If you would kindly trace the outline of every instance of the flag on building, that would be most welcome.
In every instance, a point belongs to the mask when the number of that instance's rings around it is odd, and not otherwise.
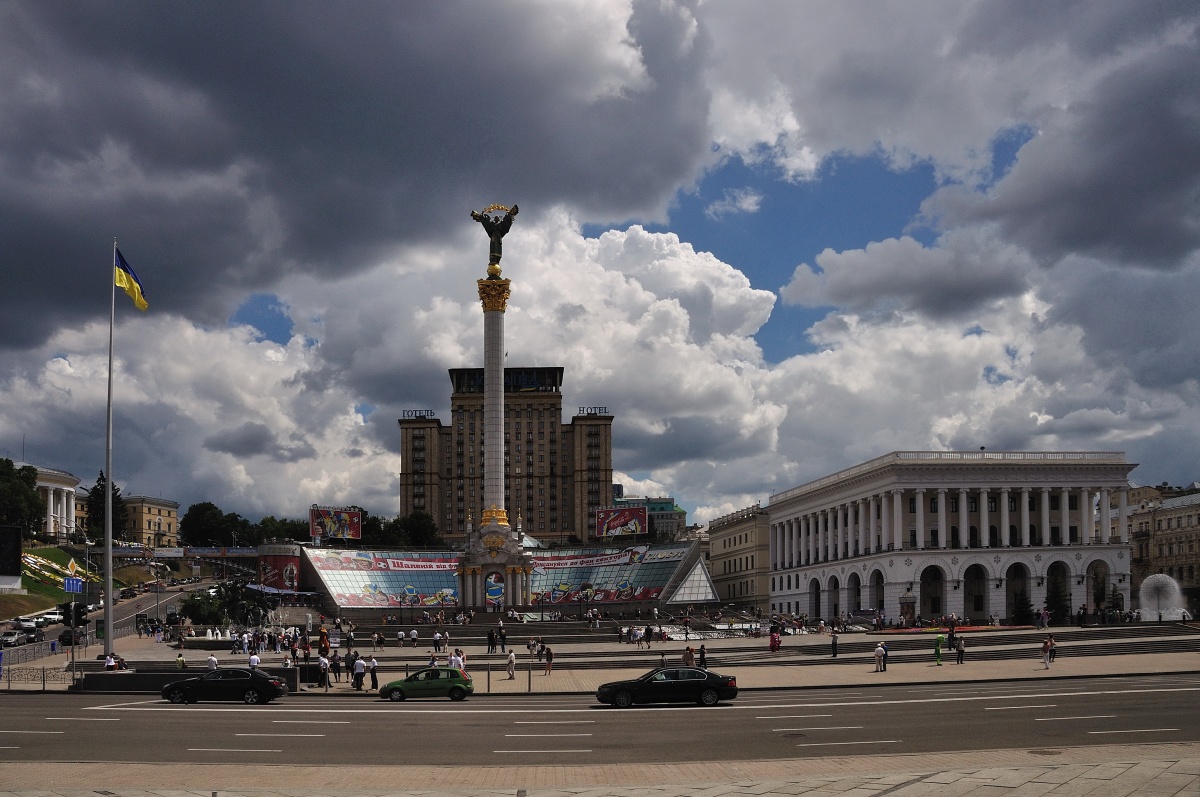
[[[116,286],[122,288],[133,300],[138,309],[144,311],[148,308],[148,303],[145,298],[140,280],[118,249],[114,248],[114,281]]]

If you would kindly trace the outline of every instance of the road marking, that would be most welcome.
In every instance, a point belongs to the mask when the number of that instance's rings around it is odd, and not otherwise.
[[[48,717],[45,719],[55,721],[71,721],[75,722],[80,721],[120,721],[120,718],[80,717]]]
[[[1030,709],[1039,708],[1056,707],[1056,704],[1045,704],[1043,705],[1030,705],[1016,706],[994,707],[985,707],[984,710],[992,711],[995,710],[1009,710]]]
[[[316,722],[321,722],[321,724],[351,724],[351,721],[327,720],[309,719],[307,720],[272,720],[273,723],[290,724],[312,724]]]
[[[811,714],[807,715],[792,715],[770,716],[759,716],[754,718],[759,720],[768,719],[777,719],[800,718],[821,718],[834,716],[831,714]]]
[[[828,726],[826,727],[785,728],[772,728],[773,733],[774,732],[807,731],[832,730],[861,729],[864,727],[862,726]]]
[[[572,737],[590,737],[594,735],[590,733],[567,733],[565,734],[560,733],[556,734],[505,734],[505,738],[549,738]]]
[[[555,750],[537,750],[527,749],[525,750],[494,750],[493,753],[500,754],[558,754],[581,753],[591,753],[592,749],[577,749]]]
[[[1151,728],[1147,729],[1132,729],[1120,730],[1098,731],[1090,731],[1087,733],[1094,735],[1110,734],[1133,733],[1160,732],[1178,732],[1179,728]]]
[[[541,724],[558,725],[581,724],[595,724],[596,720],[569,720],[535,721],[525,721],[517,720],[512,724]]]
[[[235,733],[235,736],[242,737],[283,737],[288,738],[311,737],[324,737],[326,734],[295,734],[273,733]]]
[[[1114,718],[1116,715],[1090,715],[1086,716],[1064,717],[1039,718],[1035,718],[1035,721],[1056,721],[1079,720],[1102,718]]]
[[[0,749],[21,749],[20,747],[16,746],[0,746]]]
[[[823,743],[803,743],[795,745],[798,747],[837,746],[858,745],[883,744],[894,744],[901,743],[901,740],[874,740],[870,741],[829,742]]]
[[[0,733],[23,734],[63,734],[65,731],[26,730],[0,730]]]
[[[227,752],[250,753],[260,752],[269,753],[281,753],[282,749],[255,749],[233,748],[186,748],[190,752]]]

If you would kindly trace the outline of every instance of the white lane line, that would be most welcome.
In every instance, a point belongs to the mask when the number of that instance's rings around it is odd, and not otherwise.
[[[235,733],[235,736],[242,737],[270,737],[291,738],[324,737],[324,733],[312,734],[296,734],[274,733]]]
[[[32,730],[0,730],[0,733],[21,734],[63,734],[65,731],[54,731]]]
[[[989,711],[1010,710],[1016,710],[1041,708],[1056,707],[1056,704],[1044,704],[1040,705],[1028,705],[1016,706],[994,707],[986,707],[983,709]]]
[[[1130,729],[1120,730],[1098,731],[1089,731],[1088,733],[1092,735],[1104,735],[1111,734],[1134,733],[1163,732],[1178,732],[1179,728],[1148,728],[1146,729]]]
[[[70,721],[74,722],[85,721],[120,721],[120,718],[81,717],[47,717],[46,720],[59,721]]]
[[[272,723],[291,724],[310,724],[319,723],[323,725],[328,724],[351,724],[351,721],[328,720],[318,719],[311,719],[307,720],[272,720]]]
[[[22,749],[18,746],[0,746],[0,749]]]
[[[1088,715],[1086,716],[1064,717],[1035,718],[1035,721],[1057,721],[1080,720],[1103,718],[1114,718],[1116,715]]]
[[[863,726],[828,726],[824,727],[787,728],[776,728],[770,729],[774,732],[807,731],[834,730],[859,729],[863,729]]]
[[[832,714],[810,714],[806,715],[791,715],[769,716],[758,716],[754,719],[764,720],[762,719],[778,719],[801,718],[823,718],[832,716]]]
[[[557,734],[505,734],[505,738],[549,738],[572,737],[590,737],[594,735],[590,733],[568,733],[564,734],[561,733]]]
[[[901,740],[873,740],[869,741],[832,742],[818,743],[804,743],[795,745],[799,747],[838,746],[859,745],[884,744],[894,744],[901,743]]]
[[[255,753],[259,752],[270,753],[281,753],[282,749],[255,749],[233,748],[186,748],[190,752],[225,752],[248,753]]]
[[[552,721],[523,721],[517,720],[512,724],[556,725],[585,724],[595,724],[596,720],[564,720],[560,721],[556,720]]]
[[[592,749],[571,749],[559,750],[510,749],[506,750],[493,750],[493,753],[502,754],[559,754],[582,753],[591,753]]]

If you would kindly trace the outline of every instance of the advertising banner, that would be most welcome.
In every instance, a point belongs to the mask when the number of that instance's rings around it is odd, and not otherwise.
[[[444,588],[425,594],[412,585],[406,585],[397,590],[390,591],[384,586],[373,584],[366,584],[360,592],[333,592],[333,598],[340,607],[382,608],[429,607],[438,607],[445,608],[458,606],[457,590],[451,588]]]
[[[333,539],[361,539],[361,511],[328,507],[321,507],[314,505],[310,509],[310,536],[316,538]]]
[[[263,586],[286,591],[295,591],[299,590],[300,559],[299,555],[285,554],[260,555],[258,559],[259,583]]]
[[[648,532],[647,512],[646,507],[629,507],[625,508],[596,509],[596,537],[604,537],[644,534]]]
[[[153,554],[155,558],[182,558],[184,555],[184,548],[155,548]]]
[[[310,556],[317,570],[406,571],[445,571],[452,572],[457,569],[457,560],[453,558],[398,558],[392,553],[367,551],[351,552],[317,551],[310,551]]]

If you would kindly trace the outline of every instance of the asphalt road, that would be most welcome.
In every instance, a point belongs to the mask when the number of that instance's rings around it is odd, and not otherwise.
[[[379,764],[604,764],[763,759],[882,753],[964,752],[1010,748],[1041,750],[1050,758],[1056,748],[1095,744],[1200,741],[1199,676],[1171,675],[1058,681],[746,691],[735,700],[711,709],[694,706],[603,708],[585,696],[477,696],[458,704],[440,700],[393,704],[361,696],[290,696],[263,707],[230,703],[175,706],[138,696],[43,694],[11,694],[0,697],[0,761],[54,762],[73,761],[330,765]]]

